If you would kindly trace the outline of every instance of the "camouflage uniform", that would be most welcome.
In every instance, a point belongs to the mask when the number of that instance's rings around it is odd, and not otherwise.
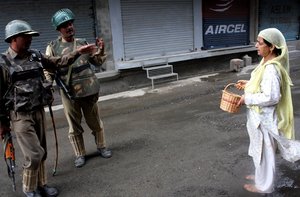
[[[45,127],[45,118],[44,105],[52,101],[44,102],[42,98],[46,96],[42,87],[45,81],[45,77],[42,70],[42,66],[55,69],[60,66],[64,65],[66,66],[73,62],[80,54],[77,52],[73,52],[62,58],[45,56],[39,53],[38,53],[38,57],[31,54],[37,54],[30,51],[22,57],[20,56],[10,48],[0,57],[0,120],[1,126],[5,125],[10,119],[12,126],[12,128],[15,133],[25,161],[23,165],[23,191],[28,192],[35,191],[37,187],[46,185],[47,180],[44,163],[46,159],[47,153]],[[29,71],[31,75],[21,77],[14,79],[15,74]]]
[[[85,157],[85,149],[83,135],[84,130],[81,125],[82,112],[86,121],[86,122],[95,138],[95,142],[98,149],[102,149],[106,147],[103,124],[100,118],[97,104],[99,93],[99,83],[90,63],[102,64],[105,59],[104,49],[99,50],[91,56],[87,55],[82,55],[71,65],[72,71],[61,69],[57,72],[65,84],[69,87],[71,96],[68,96],[64,90],[60,89],[64,110],[69,126],[69,132],[68,136],[76,157]],[[52,56],[62,55],[70,51],[79,46],[85,45],[88,43],[83,39],[76,39],[72,42],[63,42],[61,37],[51,42],[47,47],[46,54]],[[51,77],[51,71],[46,69],[46,75]]]

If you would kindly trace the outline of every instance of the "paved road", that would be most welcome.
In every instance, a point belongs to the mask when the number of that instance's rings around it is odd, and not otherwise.
[[[52,177],[51,172],[54,160],[54,139],[50,119],[48,114],[48,141],[49,155],[47,161],[49,184],[58,187],[63,197],[87,196],[92,197],[163,197],[234,197],[261,196],[245,192],[242,187],[246,180],[242,177],[253,172],[253,163],[247,152],[249,141],[245,128],[246,118],[244,107],[238,114],[231,114],[221,111],[219,107],[221,92],[225,85],[240,79],[249,79],[249,73],[253,67],[248,66],[240,73],[227,72],[214,74],[207,76],[201,76],[167,84],[163,84],[154,90],[145,88],[134,91],[100,97],[100,106],[106,131],[107,142],[113,151],[113,157],[109,159],[100,158],[96,151],[93,139],[85,123],[83,125],[86,130],[84,134],[88,160],[86,165],[80,169],[73,168],[73,154],[67,136],[67,124],[60,106],[55,107],[54,112],[59,140],[59,160],[57,176]],[[278,156],[277,165],[277,188],[273,196],[300,196],[300,163],[287,163]],[[22,160],[20,150],[15,140],[18,167],[16,176],[17,192],[13,193],[11,189],[10,181],[6,175],[3,159],[0,159],[0,196],[22,196],[21,187],[21,176]],[[300,101],[300,77],[299,60],[293,62],[291,73],[294,84],[293,92],[297,139],[300,139]]]

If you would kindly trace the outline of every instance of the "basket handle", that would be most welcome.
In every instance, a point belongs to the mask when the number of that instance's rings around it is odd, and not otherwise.
[[[237,84],[235,83],[230,83],[227,85],[226,86],[224,89],[225,91],[229,86]]]

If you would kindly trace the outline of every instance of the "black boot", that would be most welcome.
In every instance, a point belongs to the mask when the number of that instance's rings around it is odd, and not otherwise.
[[[39,186],[38,189],[42,196],[49,197],[54,197],[58,196],[59,193],[57,189],[53,187],[49,187],[48,185],[43,185],[45,186]]]

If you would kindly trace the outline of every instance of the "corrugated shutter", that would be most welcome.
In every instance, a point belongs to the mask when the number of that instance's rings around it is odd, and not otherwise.
[[[125,60],[130,60],[144,57],[163,56],[168,54],[172,54],[180,52],[187,52],[193,49],[193,0],[166,0],[162,1],[158,0],[121,0],[121,11],[122,19]]]
[[[294,40],[299,39],[300,29],[300,22],[299,24],[300,16],[300,0],[284,0],[286,1],[278,0],[261,0],[259,3],[259,30],[262,30],[266,28],[274,27],[279,29],[284,35],[287,40]]]
[[[203,1],[203,31],[204,49],[208,49],[225,47],[245,45],[249,45],[249,6],[250,8],[249,0],[234,0],[236,1],[228,0],[211,0],[207,1]]]
[[[51,18],[55,12],[59,9],[63,8],[67,8],[71,9],[74,13],[76,18],[75,23],[76,33],[76,37],[85,38],[90,42],[95,42],[95,27],[93,9],[93,5],[92,0],[79,0],[75,1],[71,0],[66,0],[62,1],[58,0],[47,0],[49,1],[41,0],[26,0],[22,1],[16,0],[11,0],[9,1],[1,2],[0,13],[0,24],[1,32],[0,38],[1,42],[0,47],[0,52],[5,51],[9,46],[4,42],[5,34],[4,30],[7,23],[12,20],[17,19],[25,20],[31,24],[32,28],[40,33],[40,37],[34,37],[32,43],[31,48],[34,48],[44,52],[47,44],[50,41],[57,38],[59,34],[54,28],[51,23]]]

